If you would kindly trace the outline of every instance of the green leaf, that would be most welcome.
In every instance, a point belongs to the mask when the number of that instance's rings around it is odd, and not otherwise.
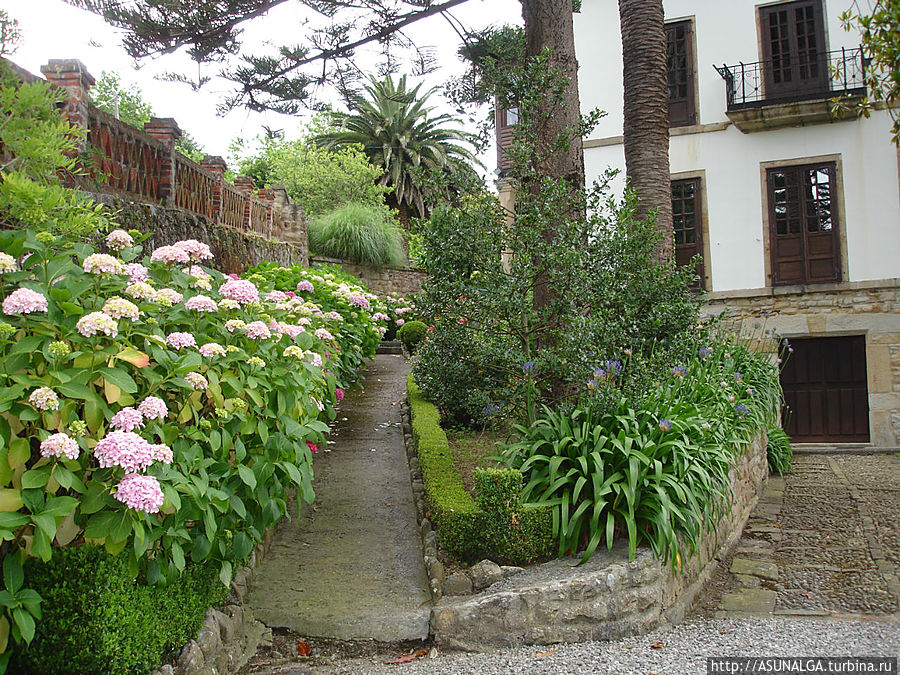
[[[10,468],[14,469],[25,464],[30,459],[31,453],[29,442],[27,438],[17,438],[11,441],[9,452],[7,457]]]
[[[21,608],[17,608],[13,610],[13,619],[21,634],[26,643],[30,643],[34,637],[35,629],[35,625],[34,618],[28,612]]]
[[[237,467],[239,476],[244,483],[251,488],[251,490],[255,489],[257,484],[257,480],[255,475],[251,469],[245,465],[239,464]]]
[[[232,565],[230,561],[223,561],[222,566],[220,570],[219,577],[220,581],[227,587],[229,587],[231,583],[232,579]]]
[[[45,466],[38,469],[27,470],[22,477],[22,489],[42,488],[46,487],[52,467],[48,466]]]
[[[56,520],[52,515],[40,514],[36,514],[32,516],[32,520],[39,529],[51,540],[56,536],[56,531],[57,527]]]
[[[13,530],[26,524],[31,521],[29,515],[15,512],[0,512],[0,529],[4,529]]]
[[[71,496],[53,496],[48,499],[44,508],[42,514],[60,517],[68,516],[73,511],[78,504],[78,499]]]
[[[183,571],[185,567],[185,560],[182,546],[177,542],[173,542],[170,548],[170,552],[174,565],[179,571]]]
[[[5,588],[13,595],[21,588],[24,581],[24,571],[17,555],[9,554],[4,557],[3,566],[3,576]]]
[[[117,367],[115,368],[103,368],[100,372],[105,380],[115,385],[127,393],[137,393],[138,387],[133,378],[123,369]]]

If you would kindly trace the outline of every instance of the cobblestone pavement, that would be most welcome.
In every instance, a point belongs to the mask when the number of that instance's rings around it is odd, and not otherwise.
[[[749,519],[742,538],[709,587],[699,614],[718,617],[783,616],[862,616],[876,618],[900,618],[900,457],[893,455],[836,455],[808,454],[794,456],[794,470],[783,478],[771,477],[766,491]]]

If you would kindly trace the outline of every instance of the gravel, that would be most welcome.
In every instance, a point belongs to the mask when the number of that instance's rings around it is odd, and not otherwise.
[[[391,656],[340,661],[329,667],[306,667],[298,663],[282,666],[284,675],[307,673],[375,674],[379,673],[446,675],[518,673],[557,675],[561,673],[603,673],[653,675],[706,674],[706,658],[712,656],[879,656],[900,657],[900,621],[761,619],[722,619],[688,622],[667,631],[655,631],[646,635],[609,642],[590,642],[574,644],[515,648],[483,654],[442,653],[434,658],[425,657],[408,664],[384,664]]]

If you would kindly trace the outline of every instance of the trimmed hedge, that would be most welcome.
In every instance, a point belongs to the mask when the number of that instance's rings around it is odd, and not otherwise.
[[[184,572],[168,586],[148,586],[134,576],[125,556],[113,556],[93,544],[57,550],[49,563],[31,558],[25,568],[27,584],[42,595],[42,620],[37,623],[36,635],[29,647],[14,654],[11,672],[25,672],[34,675],[77,675],[122,674],[135,675],[152,672],[165,656],[196,636],[208,608],[223,603],[230,591],[217,579],[217,569],[199,564],[188,564]]]
[[[425,323],[415,320],[411,320],[403,324],[397,332],[396,336],[410,353],[414,353],[418,347],[425,339],[427,332],[427,327]]]
[[[552,512],[549,507],[521,504],[522,472],[510,469],[475,469],[476,499],[467,492],[453,460],[446,435],[440,425],[439,413],[434,405],[425,400],[410,373],[407,383],[411,414],[413,435],[424,480],[430,514],[444,550],[465,562],[489,558],[497,562],[513,564],[528,564],[552,557],[556,548],[552,533]]]

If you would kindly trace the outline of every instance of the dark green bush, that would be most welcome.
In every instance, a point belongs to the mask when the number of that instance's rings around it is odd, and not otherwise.
[[[329,213],[310,222],[308,232],[310,249],[318,254],[377,267],[388,265],[403,265],[406,261],[403,249],[401,231],[389,214],[375,207],[360,204],[348,203]]]
[[[771,472],[781,475],[792,470],[792,450],[789,437],[780,426],[770,425],[768,429],[767,454],[769,468]]]
[[[435,406],[425,401],[411,374],[407,380],[414,438],[425,483],[431,519],[435,525],[443,548],[449,553],[465,561],[473,561],[487,557],[498,562],[526,564],[550,557],[554,549],[552,530],[552,512],[550,508],[521,505],[519,494],[522,483],[522,472],[506,469],[479,469],[475,471],[476,500],[467,492],[455,464]]]
[[[414,353],[418,347],[424,340],[426,336],[427,328],[426,324],[420,321],[406,321],[397,332],[397,337],[403,344],[410,353]]]
[[[11,672],[21,672],[33,675],[115,675],[148,673],[158,666],[163,658],[195,636],[209,607],[222,604],[229,591],[217,578],[217,570],[200,565],[188,565],[183,574],[166,587],[148,586],[132,575],[125,556],[111,556],[99,547],[86,545],[57,550],[50,563],[31,558],[26,568],[26,583],[42,595],[42,620],[37,623],[37,632],[31,644],[14,654]]]

